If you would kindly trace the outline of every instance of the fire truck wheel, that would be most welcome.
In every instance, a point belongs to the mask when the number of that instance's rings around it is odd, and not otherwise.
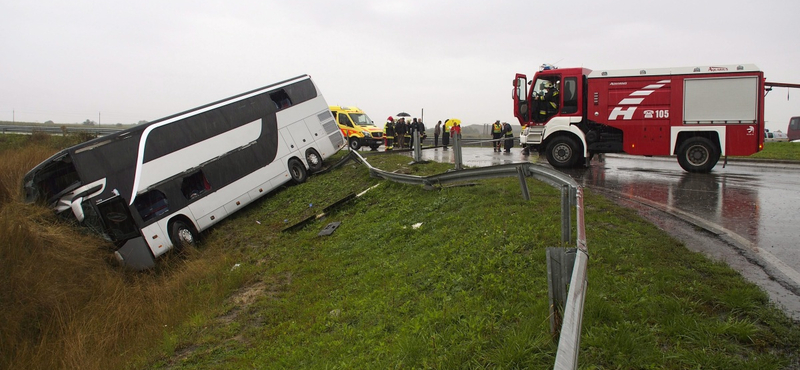
[[[693,137],[684,141],[678,149],[678,161],[681,167],[688,172],[699,173],[708,173],[716,164],[720,156],[720,150],[709,139],[702,137]]]
[[[195,247],[197,242],[197,234],[191,226],[181,220],[176,220],[171,223],[170,230],[170,238],[176,251],[182,251],[189,247]]]
[[[359,138],[354,137],[349,139],[349,146],[352,150],[356,151],[360,149],[361,145],[358,139]]]
[[[292,180],[296,184],[300,184],[306,181],[308,175],[306,169],[304,165],[301,161],[296,158],[291,158],[288,163],[289,170]]]
[[[574,140],[567,136],[561,136],[553,139],[548,145],[546,151],[546,156],[548,161],[553,167],[564,168],[574,167],[578,161],[580,156],[578,152],[578,147]]]
[[[312,149],[308,149],[306,152],[306,160],[309,166],[309,173],[315,173],[322,169],[323,165],[323,161],[321,157],[316,150]]]

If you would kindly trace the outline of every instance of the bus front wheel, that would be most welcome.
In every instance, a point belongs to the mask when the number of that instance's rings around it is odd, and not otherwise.
[[[177,251],[181,251],[188,247],[195,247],[197,243],[197,234],[192,227],[182,220],[177,220],[172,223],[170,229],[170,238]]]

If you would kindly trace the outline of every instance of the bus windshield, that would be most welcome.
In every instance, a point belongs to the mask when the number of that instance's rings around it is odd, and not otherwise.
[[[76,188],[81,182],[78,174],[70,156],[67,155],[55,161],[46,164],[37,171],[33,172],[31,177],[25,180],[26,198],[30,201],[36,199],[45,200],[48,204],[61,195]]]

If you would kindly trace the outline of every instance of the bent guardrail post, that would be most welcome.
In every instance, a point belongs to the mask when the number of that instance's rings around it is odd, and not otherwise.
[[[583,196],[583,191],[576,181],[567,175],[553,169],[531,163],[521,164],[510,164],[468,169],[443,173],[426,177],[388,172],[372,167],[358,152],[352,151],[352,155],[369,168],[370,175],[406,184],[422,185],[428,188],[448,183],[500,177],[509,177],[522,174],[533,177],[554,187],[561,189],[562,199],[562,240],[567,237],[566,244],[571,241],[571,232],[569,208],[574,205],[576,214],[575,249],[575,256],[571,275],[567,281],[569,285],[564,308],[554,369],[577,369],[584,304],[587,287],[588,250],[586,241]],[[458,139],[454,139],[454,148],[457,148]]]

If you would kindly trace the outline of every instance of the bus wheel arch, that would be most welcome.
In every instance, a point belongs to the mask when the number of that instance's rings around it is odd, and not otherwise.
[[[288,170],[293,182],[296,184],[300,184],[306,181],[308,174],[305,165],[298,158],[294,157],[288,160]]]
[[[575,136],[571,134],[558,134],[547,139],[546,145],[544,145],[546,158],[553,167],[560,168],[567,168],[574,167],[581,162],[581,158],[583,157],[583,153],[581,145]]]
[[[179,216],[170,220],[168,224],[169,234],[170,239],[176,251],[180,251],[184,250],[188,247],[192,248],[197,246],[199,239],[199,235],[192,222],[183,216]]]
[[[313,148],[308,148],[305,153],[305,158],[308,165],[308,173],[315,173],[321,170],[323,166],[323,160],[319,153]]]

